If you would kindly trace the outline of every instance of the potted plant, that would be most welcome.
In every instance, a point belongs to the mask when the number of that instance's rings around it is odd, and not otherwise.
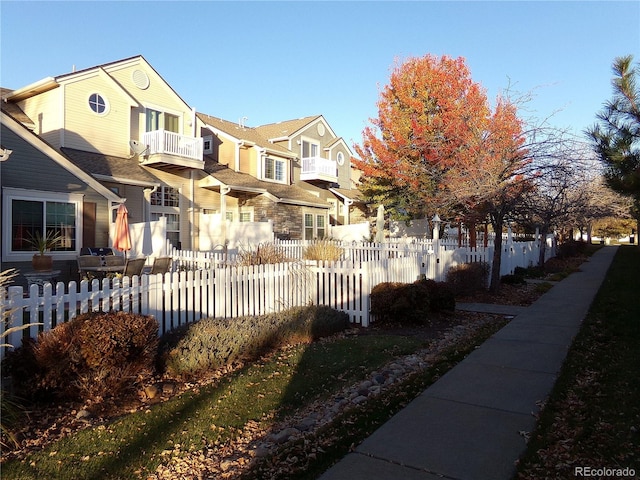
[[[52,256],[46,254],[46,252],[59,245],[62,237],[53,231],[49,231],[43,236],[40,231],[36,231],[35,235],[31,235],[29,242],[39,253],[33,255],[32,260],[32,266],[35,271],[43,271],[52,270],[53,262]]]

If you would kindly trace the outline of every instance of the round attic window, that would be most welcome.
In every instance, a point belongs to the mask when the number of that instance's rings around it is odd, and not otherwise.
[[[94,93],[90,95],[88,102],[90,107],[93,112],[99,115],[105,115],[108,111],[108,104],[104,98],[100,94]]]
[[[317,131],[320,136],[324,136],[325,132],[325,128],[324,124],[320,123],[318,123],[317,127]]]
[[[344,163],[344,156],[343,152],[338,152],[337,157],[337,163],[342,166]]]
[[[134,84],[139,88],[144,90],[144,89],[148,88],[150,81],[148,76],[143,70],[137,69],[132,72],[132,79]]]

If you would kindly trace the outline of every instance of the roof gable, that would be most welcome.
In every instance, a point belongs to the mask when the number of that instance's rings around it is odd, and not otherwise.
[[[21,138],[50,158],[62,167],[105,198],[113,202],[121,202],[122,199],[72,162],[72,161],[59,151],[52,147],[38,136],[25,127],[17,120],[7,113],[3,109],[0,113],[0,117],[3,125],[10,129]]]
[[[279,145],[272,143],[259,133],[257,129],[240,125],[239,124],[201,113],[197,113],[198,118],[207,126],[224,133],[228,136],[239,141],[246,141],[259,147],[264,148],[273,153],[289,157],[295,157],[295,154],[289,150]]]
[[[296,135],[301,130],[302,130],[316,120],[323,117],[320,115],[306,117],[269,124],[256,127],[257,131],[266,138],[270,140],[284,138],[290,138]]]

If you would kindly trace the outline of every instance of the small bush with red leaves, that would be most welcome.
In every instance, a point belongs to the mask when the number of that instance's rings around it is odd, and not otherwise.
[[[39,335],[37,341],[27,343],[7,358],[6,367],[21,395],[34,399],[83,400],[99,397],[114,397],[135,386],[142,375],[153,373],[158,347],[158,324],[152,317],[121,312],[95,312],[80,315],[67,322]]]
[[[455,300],[453,292],[446,283],[423,279],[410,284],[391,282],[386,282],[376,285],[371,291],[371,313],[374,317],[376,323],[381,324],[424,323],[428,322],[429,313],[455,309]]]

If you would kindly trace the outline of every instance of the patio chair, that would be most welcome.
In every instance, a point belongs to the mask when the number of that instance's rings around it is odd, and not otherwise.
[[[100,267],[102,265],[102,261],[101,257],[92,255],[81,255],[77,257],[78,270],[81,276],[90,270],[96,267]]]
[[[141,258],[127,259],[126,261],[123,276],[133,277],[135,275],[139,276],[142,274],[142,270],[147,259],[143,257]]]
[[[112,266],[122,266],[124,267],[126,263],[126,260],[124,256],[118,255],[109,255],[104,257],[105,266],[111,267]]]
[[[172,257],[159,257],[155,258],[149,274],[164,274],[170,271],[172,264]]]

